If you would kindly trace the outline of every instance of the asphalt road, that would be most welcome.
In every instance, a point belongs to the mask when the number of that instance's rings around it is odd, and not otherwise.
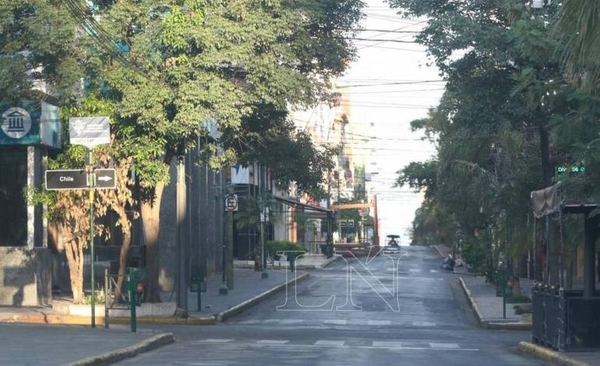
[[[547,363],[518,352],[516,346],[519,341],[529,340],[529,332],[484,330],[479,328],[454,275],[440,269],[441,260],[428,248],[403,247],[403,253],[394,257],[382,256],[339,261],[325,269],[311,271],[311,279],[267,301],[222,325],[203,327],[165,326],[159,330],[173,331],[176,338],[175,344],[120,362],[119,365],[187,365],[216,366],[239,365],[325,365],[329,366],[400,365],[487,365],[543,365]]]

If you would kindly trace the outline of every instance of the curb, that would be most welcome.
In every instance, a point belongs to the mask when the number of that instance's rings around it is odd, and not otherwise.
[[[518,349],[522,352],[530,354],[542,359],[546,360],[558,365],[565,366],[589,366],[589,364],[584,362],[577,361],[564,356],[552,350],[527,342],[520,342],[518,345]]]
[[[187,318],[179,317],[137,317],[136,320],[137,324],[156,325],[215,325],[215,320],[214,316],[206,316],[204,317],[191,317]],[[129,325],[130,323],[130,317],[111,317],[108,324]]]
[[[34,314],[36,315],[29,314],[24,315],[13,315],[9,317],[0,318],[0,323],[14,323],[37,324],[67,325],[89,325],[91,320],[90,316],[66,315],[58,315]],[[104,324],[104,317],[96,316],[96,325],[103,326]]]
[[[90,317],[83,316],[63,315],[24,315],[22,316],[13,316],[9,318],[0,319],[0,323],[44,324],[61,325],[90,325]],[[215,325],[215,320],[213,316],[209,316],[197,318],[184,318],[183,317],[136,317],[137,324],[156,325],[160,324],[177,325]],[[109,317],[109,325],[129,325],[131,320],[129,317]],[[105,317],[96,317],[96,326],[105,326]]]
[[[518,322],[502,323],[485,321],[479,309],[472,296],[471,292],[466,285],[461,277],[459,277],[459,281],[467,297],[468,301],[470,305],[473,309],[476,315],[478,322],[480,326],[486,329],[495,330],[531,330],[531,323]]]
[[[217,314],[215,318],[216,322],[223,322],[232,317],[239,314],[248,309],[252,307],[278,292],[283,290],[290,285],[309,278],[309,273],[305,273],[295,278],[264,292],[257,296],[218,314]]]
[[[471,292],[467,287],[464,281],[461,277],[459,277],[459,281],[463,290],[465,293],[467,297],[469,303],[475,312],[478,322],[481,326],[487,329],[487,323],[486,323],[481,319],[483,319],[482,315],[474,301],[472,297]]]
[[[319,264],[296,264],[295,269],[298,270],[307,270],[324,268],[341,257],[341,256],[335,254],[332,258],[326,259],[323,263]],[[282,266],[280,262],[278,266],[269,264],[267,267],[268,270],[289,270],[289,264]],[[241,263],[235,263],[233,268],[244,269],[253,269],[255,268],[253,264]]]
[[[432,247],[438,252],[439,256],[443,258],[444,256],[442,252],[440,250],[437,245],[433,245]]]
[[[335,254],[330,258],[328,259],[320,265],[316,265],[315,268],[325,268],[331,264],[332,263],[338,260],[343,257],[340,255],[335,255]]]
[[[62,366],[85,366],[106,365],[120,361],[129,358],[133,357],[141,353],[149,351],[174,342],[174,337],[172,333],[163,333],[151,337],[132,346],[90,357],[64,365]]]

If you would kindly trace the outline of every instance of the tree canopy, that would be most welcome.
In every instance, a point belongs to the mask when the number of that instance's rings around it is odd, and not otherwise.
[[[158,254],[157,250],[160,198],[169,178],[169,166],[173,156],[187,153],[201,141],[206,163],[215,169],[256,161],[271,167],[281,184],[295,182],[306,191],[318,197],[323,195],[320,185],[331,165],[332,148],[316,148],[305,133],[296,131],[287,119],[287,110],[313,105],[318,101],[328,100],[331,80],[342,73],[357,54],[349,39],[358,29],[363,3],[358,0],[164,0],[60,0],[14,1],[0,0],[0,54],[4,61],[0,65],[0,89],[7,103],[31,97],[33,87],[44,81],[50,88],[45,91],[60,100],[63,117],[80,116],[94,110],[110,117],[114,155],[130,158],[141,194],[139,198],[147,248],[150,301],[157,301]],[[62,160],[83,163],[83,155],[69,155],[78,150],[64,149]],[[221,137],[209,136],[207,121],[216,121]]]
[[[399,171],[398,184],[426,191],[426,197],[413,225],[413,240],[427,240],[434,243],[453,238],[455,244],[460,239],[470,242],[487,243],[518,256],[529,248],[531,228],[530,192],[561,181],[566,195],[586,199],[597,196],[598,192],[593,180],[597,174],[598,151],[595,146],[598,114],[595,90],[581,88],[569,70],[586,65],[591,75],[594,70],[587,53],[581,51],[582,44],[569,43],[560,31],[570,34],[575,25],[591,30],[599,22],[581,13],[576,23],[565,24],[565,19],[574,19],[574,4],[554,4],[539,10],[530,8],[520,1],[489,1],[481,2],[389,0],[405,16],[427,17],[427,25],[416,37],[417,42],[426,46],[432,64],[438,67],[446,83],[445,92],[438,106],[430,111],[426,118],[413,122],[413,129],[424,129],[437,148],[437,156],[432,162],[413,163]],[[556,167],[585,162],[586,172],[575,177],[557,174]],[[588,34],[585,51],[591,53],[595,38]],[[580,53],[575,66],[574,47],[578,47]]]

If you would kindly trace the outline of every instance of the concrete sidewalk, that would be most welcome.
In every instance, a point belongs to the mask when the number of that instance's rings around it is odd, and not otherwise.
[[[527,315],[520,315],[515,313],[514,304],[507,304],[504,311],[503,297],[496,295],[496,288],[494,284],[486,282],[485,278],[467,273],[466,268],[458,267],[454,271],[476,315],[481,326],[488,329],[505,330],[531,330],[531,317]],[[560,352],[528,342],[521,342],[518,346],[519,350],[559,365],[584,366],[600,366],[600,350],[596,352]],[[522,294],[531,294],[532,281],[521,278],[520,283],[522,290]],[[445,258],[450,252],[449,248],[439,245],[434,247],[441,257]]]
[[[50,307],[14,307],[0,306],[0,341],[2,348],[0,355],[0,365],[66,365],[73,366],[106,365],[173,342],[174,338],[172,333],[153,333],[142,330],[132,334],[129,325],[129,317],[109,317],[109,328],[104,328],[104,308],[96,306],[96,328],[91,328],[91,316],[77,316],[66,314]],[[188,317],[170,315],[166,316],[151,315],[137,318],[137,324],[178,324],[197,325],[214,324],[228,319],[255,305],[298,281],[306,280],[309,276],[308,269],[324,267],[339,257],[328,259],[321,255],[309,257],[300,262],[296,272],[289,272],[283,262],[281,269],[267,269],[268,278],[261,278],[261,272],[239,267],[234,270],[234,286],[224,295],[218,294],[223,280],[218,275],[207,279],[207,291],[201,294],[201,307],[198,309],[198,293],[188,293]],[[166,305],[175,300],[175,293],[162,293]]]

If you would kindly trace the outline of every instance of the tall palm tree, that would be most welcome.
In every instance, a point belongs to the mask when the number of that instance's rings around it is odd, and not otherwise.
[[[573,82],[581,86],[587,91],[598,92],[597,86],[600,79],[600,3],[596,0],[564,0],[559,11],[559,15],[553,29],[554,34],[563,40],[564,47],[562,55],[562,61],[568,76]]]

